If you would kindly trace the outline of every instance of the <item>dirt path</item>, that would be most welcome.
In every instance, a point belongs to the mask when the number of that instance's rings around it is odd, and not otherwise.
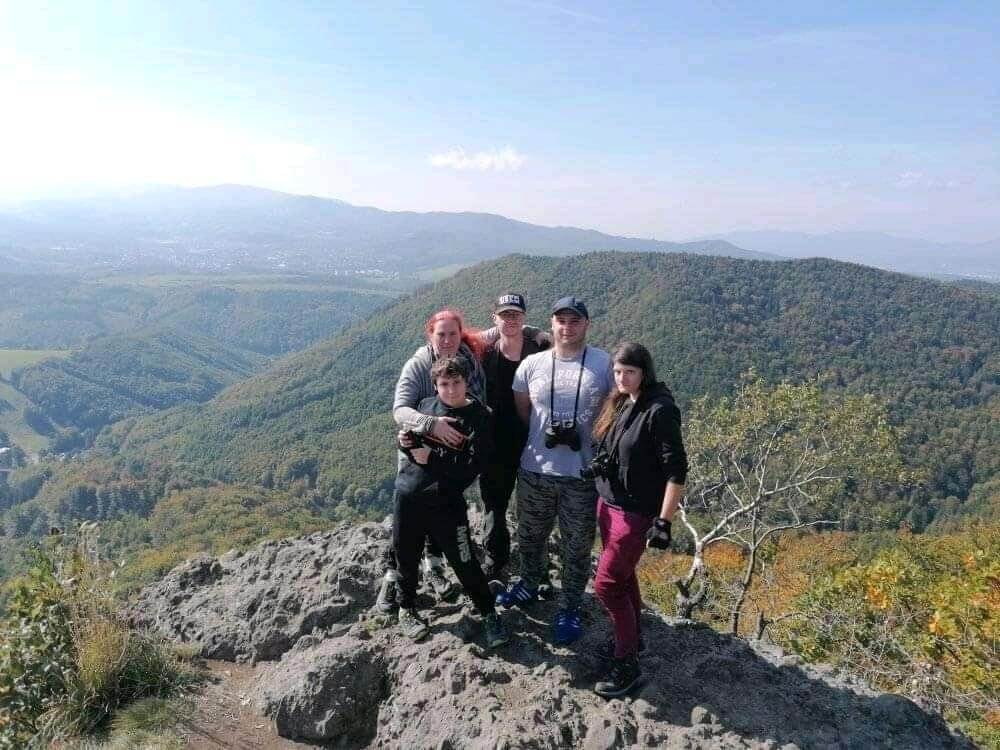
[[[288,750],[314,747],[279,737],[271,721],[258,713],[245,697],[252,686],[256,671],[249,666],[219,661],[206,661],[209,678],[199,693],[193,696],[194,711],[189,720],[185,721],[179,733],[190,750],[218,750],[222,748],[237,750]]]

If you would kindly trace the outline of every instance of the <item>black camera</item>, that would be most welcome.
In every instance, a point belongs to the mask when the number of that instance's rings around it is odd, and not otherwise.
[[[423,436],[409,429],[405,434],[413,443],[405,450],[411,450],[416,448],[425,447],[425,441]],[[400,446],[402,448],[401,443]]]
[[[614,462],[611,455],[605,450],[599,450],[593,457],[589,465],[580,470],[580,478],[587,480],[594,480],[597,478],[610,478],[615,472]]]
[[[568,420],[558,421],[550,421],[545,431],[545,448],[552,449],[559,445],[565,445],[574,451],[579,451],[581,447],[580,437],[577,431],[575,420]]]

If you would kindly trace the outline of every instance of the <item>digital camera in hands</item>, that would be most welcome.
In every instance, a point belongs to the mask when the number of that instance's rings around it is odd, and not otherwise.
[[[610,478],[616,473],[617,469],[616,465],[611,455],[607,450],[599,449],[594,455],[589,465],[580,470],[580,478],[587,480],[594,480],[598,478]]]
[[[576,428],[576,424],[575,420],[552,420],[545,429],[545,445],[547,449],[552,449],[559,445],[564,445],[575,451],[581,450],[581,440]]]
[[[406,447],[411,448],[409,449],[424,447],[424,439],[421,435],[412,430],[409,430],[404,433],[409,442],[409,443]],[[401,439],[400,443],[402,446],[403,442]]]

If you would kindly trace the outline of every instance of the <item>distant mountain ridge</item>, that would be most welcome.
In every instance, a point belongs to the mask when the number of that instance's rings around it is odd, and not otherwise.
[[[15,212],[0,213],[0,254],[34,267],[43,259],[54,267],[175,268],[216,271],[234,269],[345,272],[417,270],[486,260],[514,252],[543,255],[564,255],[594,251],[683,252],[753,259],[780,259],[769,254],[746,251],[720,239],[678,243],[636,238],[618,237],[587,229],[538,226],[494,214],[435,212],[392,212],[321,197],[294,195],[247,186],[224,185],[200,188],[159,188],[131,196],[82,200],[40,201],[24,204]]]
[[[778,231],[743,231],[708,236],[701,239],[727,241],[741,247],[792,258],[822,257],[873,266],[902,272],[926,275],[955,276],[1000,280],[1000,239],[979,243],[941,243],[874,232],[839,232],[820,234]]]

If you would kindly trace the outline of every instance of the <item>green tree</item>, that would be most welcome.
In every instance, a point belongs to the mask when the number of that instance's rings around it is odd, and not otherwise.
[[[1000,732],[995,709],[1000,703],[1000,526],[995,523],[974,526],[957,534],[939,537],[903,533],[892,546],[878,553],[874,559],[822,574],[796,601],[797,617],[787,620],[776,632],[778,639],[810,660],[836,663],[880,688],[899,691],[957,721],[986,747],[999,746]]]
[[[723,541],[738,545],[746,554],[744,570],[730,614],[731,632],[738,633],[741,612],[754,576],[761,547],[787,530],[838,524],[840,511],[836,502],[846,481],[864,477],[899,480],[902,474],[896,436],[887,419],[885,408],[873,396],[828,397],[816,383],[768,385],[751,371],[731,398],[698,399],[690,410],[685,437],[691,467],[685,498],[680,508],[680,519],[693,538],[694,554],[688,573],[679,582],[678,610],[686,617],[707,597],[705,550]]]

